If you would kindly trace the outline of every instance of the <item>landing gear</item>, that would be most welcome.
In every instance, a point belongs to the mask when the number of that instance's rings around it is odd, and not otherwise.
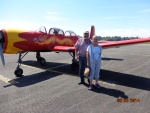
[[[29,52],[25,52],[23,56],[21,55],[24,53],[19,53],[18,64],[15,71],[14,70],[14,74],[17,76],[15,77],[23,77],[23,71],[20,67],[22,62],[23,57]],[[36,55],[37,60],[41,65],[45,65],[46,61],[45,59],[40,56],[40,52],[37,52]]]
[[[23,75],[23,70],[21,68],[17,68],[14,73],[16,76],[17,77],[22,77],[23,76],[22,73]]]
[[[45,65],[46,64],[46,60],[42,57],[41,58],[40,52],[37,52],[36,55],[37,60],[41,65]]]
[[[72,52],[72,55],[70,51],[70,55],[74,58],[72,60],[71,69],[74,71],[78,69],[79,68],[79,64],[77,60],[76,62],[75,56],[75,52]]]
[[[46,64],[46,60],[44,58],[40,57],[36,59],[38,60],[37,61],[42,65],[45,65]]]
[[[23,71],[20,67],[22,62],[22,58],[29,52],[26,52],[22,57],[22,53],[19,53],[18,64],[18,65],[15,71],[14,70],[14,74],[17,76],[15,77],[23,77]]]

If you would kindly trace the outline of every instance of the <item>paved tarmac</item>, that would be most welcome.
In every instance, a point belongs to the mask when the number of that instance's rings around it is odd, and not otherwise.
[[[17,65],[18,54],[14,55],[5,55],[6,64],[4,68],[0,64],[0,113],[150,113],[150,76],[150,44],[140,44],[138,45],[126,46],[119,48],[104,49],[102,54],[102,58],[101,77],[99,82],[101,85],[100,89],[95,88],[91,91],[88,90],[88,84],[84,85],[78,85],[79,79],[78,75],[78,71],[71,71],[70,65],[72,57],[67,53],[40,53],[45,58],[47,62],[45,66],[41,66],[36,60],[35,53],[29,53],[24,57],[22,66],[21,67],[24,71],[24,78],[15,78],[14,71]]]

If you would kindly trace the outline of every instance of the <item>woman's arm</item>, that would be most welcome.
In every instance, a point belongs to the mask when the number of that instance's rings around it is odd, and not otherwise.
[[[89,51],[86,51],[86,55],[87,63],[87,67],[90,67],[90,58]]]

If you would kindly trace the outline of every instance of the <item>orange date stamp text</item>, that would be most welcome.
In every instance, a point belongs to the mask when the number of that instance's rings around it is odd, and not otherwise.
[[[140,98],[117,98],[117,102],[120,103],[130,103],[128,102],[132,103],[136,102],[140,102]]]

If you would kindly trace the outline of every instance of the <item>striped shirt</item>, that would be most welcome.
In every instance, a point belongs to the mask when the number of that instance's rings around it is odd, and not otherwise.
[[[90,39],[88,39],[85,43],[84,38],[80,38],[80,40],[79,38],[75,45],[76,50],[78,50],[78,53],[76,53],[80,56],[81,56],[85,57],[86,55],[86,51],[88,46],[92,43]]]

